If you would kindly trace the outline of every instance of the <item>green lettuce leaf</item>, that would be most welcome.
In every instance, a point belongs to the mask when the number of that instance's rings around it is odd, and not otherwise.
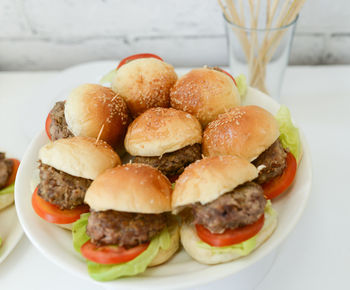
[[[0,248],[2,244],[2,240],[0,236]]]
[[[80,249],[82,245],[86,243],[91,238],[86,234],[86,229],[88,221],[88,217],[90,216],[90,213],[83,213],[85,214],[81,214],[80,219],[75,222],[74,223],[72,227],[73,245],[74,249],[79,253],[80,253]]]
[[[300,138],[299,131],[293,124],[291,119],[291,115],[289,110],[286,106],[282,105],[276,115],[276,118],[278,122],[280,130],[280,136],[279,138],[284,148],[287,148],[294,156],[298,163],[301,158],[302,150]]]
[[[112,83],[113,80],[117,71],[118,70],[114,69],[112,70],[103,76],[99,82],[100,84],[111,83]]]
[[[239,255],[241,256],[245,256],[251,253],[255,248],[256,247],[257,235],[256,235],[251,238],[241,243],[223,247],[215,247],[208,244],[202,241],[198,241],[198,246],[207,249],[211,250],[212,254],[219,254],[235,252]],[[268,200],[264,209],[265,213],[266,214],[272,217],[273,217],[277,214],[271,205],[271,201],[269,200]],[[265,222],[267,222],[272,219],[265,218]]]
[[[117,279],[121,277],[132,276],[136,275],[145,271],[147,267],[156,256],[160,248],[165,249],[169,249],[171,241],[169,232],[166,227],[159,235],[152,239],[147,249],[134,259],[128,262],[119,264],[107,265],[100,264],[89,261],[87,261],[88,271],[92,278],[98,281],[109,281]],[[73,233],[73,245],[75,250],[80,253],[81,246],[90,239],[86,232],[87,220],[90,213],[81,215],[81,218],[73,224],[72,235]]]
[[[236,77],[235,76],[235,80],[237,85],[238,90],[242,100],[245,98],[247,91],[247,80],[245,75],[243,74],[241,74]]]
[[[0,196],[5,194],[9,194],[14,193],[14,183],[1,190],[0,191]]]

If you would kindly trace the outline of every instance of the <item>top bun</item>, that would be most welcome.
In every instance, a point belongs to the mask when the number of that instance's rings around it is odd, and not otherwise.
[[[131,155],[138,156],[162,156],[164,153],[173,152],[189,145],[192,145],[196,143],[201,143],[202,137],[202,129],[200,123],[195,117],[188,113],[170,108],[152,108],[147,111],[134,120],[128,129],[125,139],[125,148]]]
[[[106,142],[87,137],[71,137],[73,138],[60,139],[54,142],[49,143],[42,147],[39,152],[39,158],[41,162],[71,175],[88,179],[94,179],[107,169],[121,164],[121,161],[119,157]]]
[[[239,185],[252,180],[258,176],[258,172],[255,166],[250,163],[246,159],[235,156],[228,156],[221,156],[205,158],[195,162],[188,166],[180,176],[176,182],[172,198],[172,207],[174,212],[177,213],[184,206],[198,202],[202,204],[206,204],[216,199],[222,195],[231,191]]]
[[[205,156],[232,155],[237,155],[245,158],[251,161],[258,157],[258,156],[275,142],[280,135],[278,123],[272,114],[260,107],[256,106],[244,106],[235,108],[224,114],[220,115],[218,119],[210,123],[205,130],[203,136],[203,142],[202,151]]]
[[[210,121],[211,121],[217,118],[218,115],[227,111],[231,108],[240,105],[240,96],[237,88],[232,79],[226,74],[218,70],[206,68],[197,68],[199,69],[194,69],[180,78],[171,90],[170,96],[171,106],[176,109],[182,110],[190,113],[197,117],[204,128]]]
[[[141,58],[129,62],[120,67],[117,71],[114,79],[112,83],[112,89],[117,93],[124,98],[133,117],[136,117],[148,109],[154,107],[169,107],[170,104],[169,99],[170,89],[177,80],[177,76],[172,66],[158,59],[152,58]]]
[[[104,140],[114,147],[122,143],[127,127],[129,119],[127,106],[124,100],[109,88],[96,84],[83,84],[73,90],[68,97],[65,104],[65,117],[69,130],[76,136],[92,137],[96,138],[100,135],[100,139]]]
[[[86,192],[85,201],[91,208],[97,211],[112,210],[127,212],[144,213],[153,213],[157,214],[171,210],[171,195],[172,189],[169,180],[158,170],[148,165],[147,164],[128,164],[107,170],[94,181]]]

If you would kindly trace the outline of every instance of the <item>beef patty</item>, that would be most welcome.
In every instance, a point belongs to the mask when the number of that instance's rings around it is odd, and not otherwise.
[[[52,141],[53,141],[64,138],[73,137],[74,135],[69,130],[66,121],[64,112],[65,104],[64,102],[57,102],[49,113],[52,121],[51,120],[50,128],[49,128]]]
[[[204,226],[213,233],[221,233],[228,229],[232,229],[251,224],[258,220],[264,212],[264,210],[266,203],[261,186],[253,182],[248,182],[227,193],[210,203],[203,205],[197,203],[193,205],[192,210],[195,224],[200,224]]]
[[[166,224],[166,214],[145,214],[121,212],[109,210],[108,211],[92,212],[88,220],[87,233],[91,238],[91,242],[97,245],[116,245],[130,248],[149,241],[155,236],[162,231]]]
[[[287,154],[278,138],[269,148],[259,155],[259,157],[252,162],[256,167],[263,166],[265,167],[259,172],[259,177],[253,181],[257,182],[258,184],[262,184],[269,181],[282,174],[286,166],[286,160]]]
[[[0,189],[6,187],[8,181],[12,173],[13,169],[13,161],[5,158],[5,153],[0,152]]]
[[[86,191],[92,182],[92,180],[87,179],[70,175],[64,172],[47,165],[40,162],[39,168],[40,172],[40,181],[38,189],[38,195],[47,201],[58,206],[61,209],[71,209],[83,204]]]
[[[197,160],[201,159],[201,148],[200,144],[196,144],[187,146],[178,150],[173,152],[167,153],[160,157],[150,157],[136,156],[133,161],[133,163],[142,163],[147,164],[158,169],[164,174],[168,176],[178,175],[182,173],[185,167]]]

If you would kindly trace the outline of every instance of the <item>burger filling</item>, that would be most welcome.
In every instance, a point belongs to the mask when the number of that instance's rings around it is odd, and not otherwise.
[[[66,122],[64,110],[65,106],[65,102],[57,102],[50,112],[51,121],[50,128],[50,133],[52,141],[53,141],[64,138],[73,137],[73,133],[69,131],[68,126]]]
[[[279,139],[277,139],[269,148],[259,155],[259,157],[252,162],[257,168],[261,168],[258,178],[254,181],[258,183],[258,184],[262,184],[267,182],[281,175],[286,167],[286,161],[287,153],[283,147]]]
[[[40,162],[39,168],[40,172],[40,183],[38,187],[38,195],[45,200],[51,203],[57,205],[61,209],[72,209],[78,206],[83,204],[86,191],[92,182],[92,180],[87,179],[70,175],[64,172],[47,165]]]
[[[204,205],[200,204],[193,204],[192,211],[194,219],[194,223],[202,225],[213,233],[222,233],[227,229],[233,229],[252,224],[258,220],[264,213],[266,203],[261,186],[253,182],[248,182],[221,196],[212,202]]]
[[[201,148],[200,144],[195,144],[193,145],[187,146],[178,150],[173,152],[167,153],[159,157],[150,157],[136,156],[133,161],[135,163],[140,163],[147,164],[160,170],[164,175],[169,176],[179,175],[183,172],[185,167],[186,167],[197,160],[201,159]]]
[[[0,152],[0,189],[6,187],[8,181],[12,173],[13,167],[13,161],[5,158],[5,153]]]
[[[87,232],[91,239],[92,243],[98,246],[105,245],[117,245],[121,247],[130,248],[148,242],[165,228],[167,219],[165,214],[146,214],[122,212],[111,210],[105,211],[93,211],[88,219]]]

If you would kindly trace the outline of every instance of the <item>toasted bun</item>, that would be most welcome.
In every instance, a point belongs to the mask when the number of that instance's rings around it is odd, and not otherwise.
[[[198,202],[205,204],[210,202],[216,199],[223,194],[229,192],[239,185],[251,180],[255,179],[258,175],[257,169],[245,159],[235,156],[219,156],[215,157],[205,158],[196,162],[185,168],[184,172],[180,176],[176,182],[172,198],[172,204],[173,212],[176,213],[181,210],[181,207],[190,204]]]
[[[173,67],[163,61],[153,58],[140,58],[125,64],[117,70],[115,77],[112,83],[112,89],[124,98],[133,117],[136,117],[148,109],[154,107],[169,107],[169,100],[170,88],[175,84],[177,77]]]
[[[203,140],[202,151],[205,156],[232,155],[237,155],[245,158],[251,161],[256,158],[271,145],[275,142],[280,134],[278,124],[273,115],[261,107],[255,106],[244,106],[235,108],[224,114],[220,115],[218,119],[210,123],[205,130],[203,136]]]
[[[93,209],[98,211],[111,210],[141,213],[161,213],[171,210],[171,184],[167,178],[159,171],[151,166],[136,163],[134,164],[128,164],[107,170],[96,179],[92,183],[85,195],[85,202]]]
[[[202,247],[199,242],[201,241],[197,234],[195,227],[193,225],[185,224],[181,227],[180,236],[181,234],[181,242],[184,248],[189,255],[197,261],[204,264],[215,264],[222,263],[234,260],[243,256],[237,251],[227,252],[229,251],[221,252],[215,252],[208,248]],[[256,236],[256,244],[254,250],[266,241],[271,235],[274,231],[277,225],[277,216],[270,215],[265,212],[265,222],[263,227],[260,231]]]
[[[179,79],[171,90],[170,96],[171,106],[176,109],[188,112],[196,116],[204,128],[210,121],[211,121],[217,118],[218,115],[225,112],[231,108],[240,105],[240,96],[237,88],[231,78],[224,73],[213,69],[205,68],[200,68],[198,69],[194,69]]]
[[[202,129],[200,124],[197,119],[190,114],[170,108],[153,108],[148,110],[133,121],[129,127],[125,139],[125,148],[131,155],[138,156],[162,156],[164,153],[173,152],[186,146],[201,143],[202,137]]]
[[[40,149],[39,154],[39,158],[41,162],[71,175],[88,179],[94,179],[107,169],[121,164],[121,161],[119,157],[106,142],[87,137],[71,137],[73,138],[61,139],[47,144]]]
[[[12,204],[14,201],[14,195],[13,193],[10,193],[6,194],[0,195],[0,210],[5,208]]]
[[[121,97],[116,95],[111,89],[97,84],[83,84],[73,90],[68,97],[65,104],[65,118],[67,122],[69,130],[76,136],[92,137],[97,138],[100,134],[100,139],[104,140],[112,146],[114,147],[122,143],[129,121],[128,110],[125,101]]]
[[[180,240],[180,230],[176,219],[173,215],[173,217],[171,217],[172,221],[170,225],[168,225],[168,228],[170,236],[170,246],[169,248],[165,250],[161,248],[158,253],[157,255],[148,266],[149,267],[156,266],[162,264],[170,259],[176,252],[179,248]]]

